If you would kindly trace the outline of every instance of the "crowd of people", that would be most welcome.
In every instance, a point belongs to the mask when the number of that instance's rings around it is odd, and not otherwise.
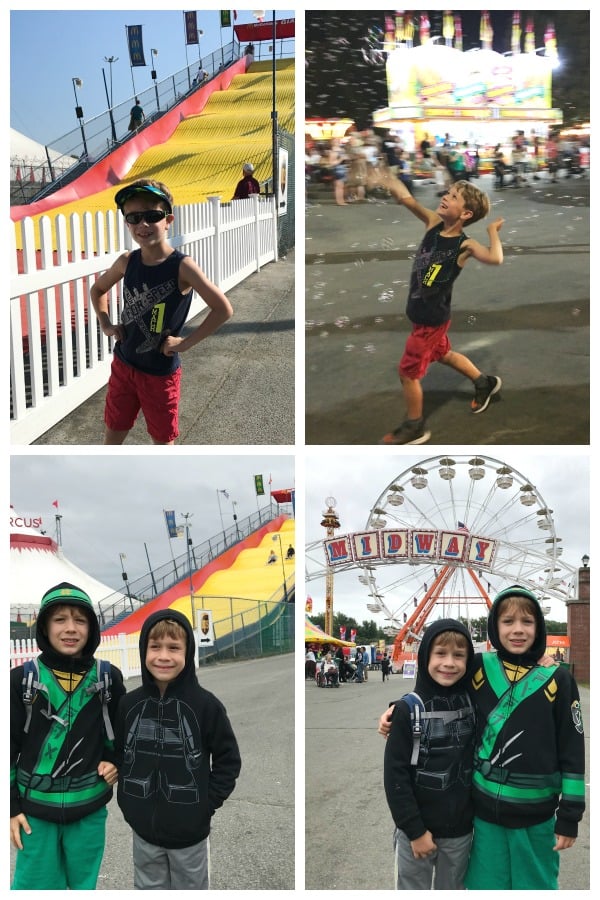
[[[589,139],[568,140],[553,129],[543,136],[532,129],[528,137],[524,130],[517,130],[507,144],[498,143],[493,147],[484,147],[466,140],[457,140],[448,133],[438,142],[426,133],[414,149],[409,149],[401,136],[390,130],[383,134],[373,129],[360,131],[353,128],[342,138],[316,141],[307,136],[305,142],[305,177],[307,186],[313,183],[332,183],[335,203],[341,205],[369,200],[374,194],[369,188],[370,176],[383,167],[389,169],[413,195],[415,180],[435,182],[440,196],[456,181],[478,179],[481,174],[493,172],[495,189],[525,185],[530,175],[535,182],[544,177],[555,183],[561,171],[566,178],[585,174],[589,166]]]
[[[325,685],[351,682],[362,683],[368,681],[370,671],[380,671],[382,675],[382,682],[389,680],[389,676],[392,672],[392,661],[387,651],[377,651],[373,657],[370,646],[358,646],[353,656],[344,654],[344,649],[340,646],[335,649],[326,644],[321,646],[317,645],[307,644],[305,651],[305,680],[315,680]]]

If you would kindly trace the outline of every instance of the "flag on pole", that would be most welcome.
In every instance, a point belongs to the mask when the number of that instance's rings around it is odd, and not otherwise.
[[[346,626],[340,625],[339,627],[340,639],[345,642],[346,634]]]
[[[263,475],[256,475],[254,476],[256,495],[260,496],[264,495],[265,491],[264,492]]]
[[[146,66],[144,55],[142,37],[142,25],[136,26],[126,26],[128,46],[130,59],[130,67]]]
[[[59,508],[59,504],[58,500],[54,500],[52,503],[53,506],[57,509]]]
[[[225,499],[229,499],[229,493],[228,491],[224,489],[220,489],[219,492],[220,493],[222,494],[227,498]]]
[[[306,613],[311,613],[312,611],[312,603],[313,605],[312,597],[308,596],[307,596],[306,600],[305,609]]]
[[[178,531],[175,519],[175,510],[164,510],[165,519],[169,538],[173,538],[178,537]]]
[[[199,40],[198,36],[197,19],[196,11],[191,11],[187,12],[184,12],[184,18],[186,38],[186,45],[198,44]]]
[[[231,10],[221,10],[220,13],[221,24],[221,28],[227,28],[231,27]]]

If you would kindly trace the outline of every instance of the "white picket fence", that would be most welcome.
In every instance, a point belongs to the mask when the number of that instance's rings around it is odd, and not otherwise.
[[[103,636],[95,656],[100,659],[107,659],[121,670],[124,680],[141,675],[141,671],[139,651],[139,635],[134,635],[121,634],[113,636]],[[34,639],[10,640],[10,667],[13,668],[24,663],[26,660],[35,658],[40,652]]]
[[[120,213],[112,212],[66,216],[40,217],[38,240],[33,219],[26,218],[19,223],[22,249],[18,250],[14,227],[11,257],[10,308],[11,381],[11,443],[29,444],[84,402],[107,383],[111,359],[111,341],[98,328],[90,297],[90,285],[133,243]],[[276,200],[256,195],[224,205],[218,197],[211,197],[207,202],[177,207],[169,241],[173,247],[193,257],[210,279],[226,292],[270,261],[277,261],[278,231]],[[122,287],[119,283],[108,293],[112,321],[118,321],[122,300]],[[195,294],[189,319],[206,307],[203,301]]]

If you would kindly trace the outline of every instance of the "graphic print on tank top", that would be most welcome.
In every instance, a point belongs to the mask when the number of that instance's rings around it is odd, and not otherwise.
[[[136,288],[132,291],[124,284],[124,304],[121,318],[122,324],[126,326],[132,323],[139,328],[145,339],[134,351],[138,354],[146,353],[157,349],[170,332],[164,329],[164,323],[167,298],[177,290],[177,284],[175,280],[171,279],[163,283],[152,287],[143,282],[141,291]],[[151,310],[150,316],[146,314]]]

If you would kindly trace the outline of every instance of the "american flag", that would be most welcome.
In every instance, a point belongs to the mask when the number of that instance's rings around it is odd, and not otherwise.
[[[458,520],[457,525],[457,531],[466,534],[470,533],[465,523]]]

